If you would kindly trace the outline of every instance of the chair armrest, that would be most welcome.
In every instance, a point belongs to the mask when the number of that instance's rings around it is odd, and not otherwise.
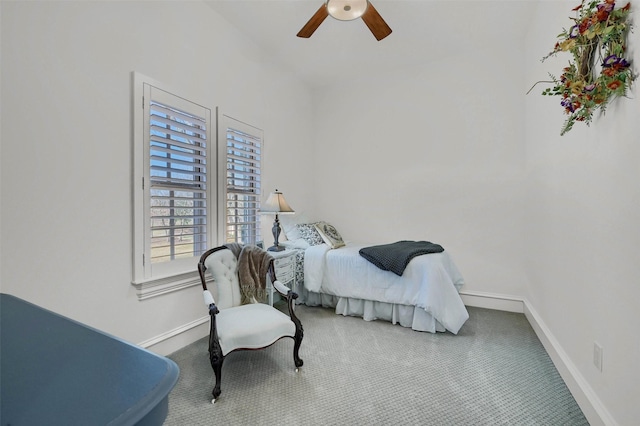
[[[216,315],[220,312],[215,304],[215,301],[212,294],[208,290],[204,290],[203,294],[205,305],[209,307],[209,311],[210,315]]]
[[[298,294],[294,292],[286,286],[276,279],[274,282],[273,280],[273,287],[279,294],[287,299],[288,304],[294,300],[298,298]]]
[[[203,294],[205,305],[208,306],[212,304],[215,304],[215,300],[214,300],[213,296],[210,291],[206,290],[202,292],[204,293]]]
[[[273,282],[273,286],[282,296],[286,296],[290,289],[283,284],[278,280],[277,280]]]

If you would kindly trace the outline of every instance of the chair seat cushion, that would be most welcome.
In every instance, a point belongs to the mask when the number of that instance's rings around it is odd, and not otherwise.
[[[255,303],[220,310],[216,317],[216,325],[221,348],[224,355],[236,349],[256,349],[268,346],[284,336],[295,337],[295,326],[290,317],[277,309],[263,303]]]

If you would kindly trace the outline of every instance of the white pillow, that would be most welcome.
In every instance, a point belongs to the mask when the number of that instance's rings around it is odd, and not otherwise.
[[[293,214],[283,214],[279,215],[279,221],[282,228],[287,239],[292,241],[300,239],[301,235],[296,227],[297,224],[307,223],[309,222],[304,212],[298,213],[297,212]]]

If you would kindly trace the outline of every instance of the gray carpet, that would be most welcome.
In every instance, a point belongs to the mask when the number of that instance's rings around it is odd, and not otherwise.
[[[213,406],[210,402],[214,378],[208,359],[207,339],[202,339],[170,355],[180,368],[180,378],[169,397],[169,414],[164,425],[375,425],[382,424],[417,425],[589,425],[524,315],[477,308],[468,308],[470,316],[458,335],[422,333],[381,321],[367,322],[361,319],[336,315],[332,309],[297,306],[296,310],[304,326],[305,334],[300,353],[305,365],[296,374],[292,355],[293,339],[283,339],[263,351],[243,351],[230,354],[224,362],[222,374],[222,395]]]

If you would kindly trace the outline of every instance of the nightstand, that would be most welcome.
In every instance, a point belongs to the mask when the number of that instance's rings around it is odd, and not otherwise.
[[[296,251],[287,249],[279,252],[269,252],[274,259],[274,269],[277,280],[286,286],[291,289],[295,289],[296,283],[296,276],[295,272],[296,264]],[[279,300],[279,295],[273,287],[269,276],[268,283],[268,303],[272,306],[275,301]]]

